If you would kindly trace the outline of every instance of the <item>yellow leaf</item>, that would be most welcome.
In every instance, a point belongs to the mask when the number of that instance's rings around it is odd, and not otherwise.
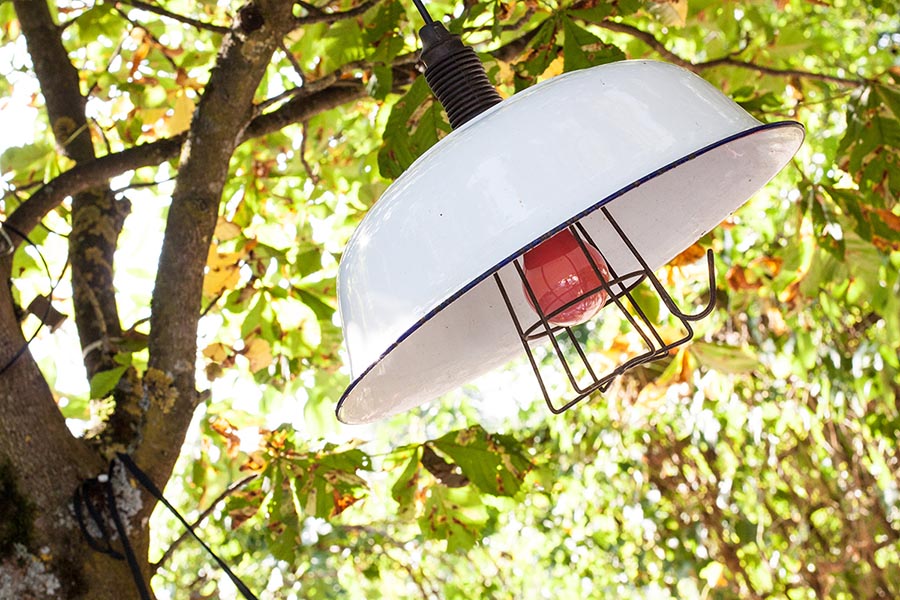
[[[497,63],[498,68],[497,81],[498,85],[512,85],[514,80],[514,71],[510,63],[498,60]]]
[[[226,290],[232,289],[236,286],[240,279],[240,269],[238,265],[234,264],[227,264],[216,268],[212,268],[206,273],[203,283],[203,291],[206,296],[213,297],[218,295]]]
[[[634,406],[642,408],[649,412],[657,410],[663,405],[669,385],[660,385],[654,382],[651,382],[643,387],[639,393]]]
[[[250,370],[254,373],[271,365],[273,361],[273,358],[269,342],[259,337],[253,337],[247,344],[244,354],[250,362]]]
[[[109,113],[111,118],[117,120],[124,119],[136,108],[132,102],[131,103],[130,95],[126,94],[122,94],[115,99],[111,104]]]
[[[688,0],[654,0],[654,4],[650,7],[650,11],[665,25],[672,26],[685,26],[688,9]]]
[[[164,117],[168,109],[160,108],[148,108],[146,109],[142,109],[137,112],[137,115],[142,119],[145,126],[151,126]]]
[[[203,291],[206,296],[216,296],[226,290],[233,289],[240,280],[240,261],[246,257],[247,246],[242,251],[219,253],[217,245],[214,241],[210,246],[207,262],[207,271],[204,278]]]
[[[681,267],[696,262],[705,256],[706,252],[704,248],[698,243],[694,243],[676,256],[669,262],[669,267]]]
[[[173,114],[166,119],[166,129],[169,135],[176,135],[185,131],[189,128],[195,108],[195,103],[182,92],[179,92],[176,98],[173,109]]]
[[[557,76],[563,72],[564,64],[564,60],[562,56],[558,56],[558,57],[554,59],[541,75],[541,79],[548,79]]]
[[[228,354],[226,346],[220,343],[213,343],[206,347],[202,352],[205,357],[215,362],[222,362],[227,358]]]
[[[215,229],[215,238],[221,241],[227,241],[235,238],[241,233],[242,229],[240,226],[220,216]]]

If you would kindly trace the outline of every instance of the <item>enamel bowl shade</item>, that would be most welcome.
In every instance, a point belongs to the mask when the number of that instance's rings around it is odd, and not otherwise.
[[[731,214],[790,160],[804,139],[803,126],[790,122],[763,125],[699,76],[678,67],[654,61],[623,61],[557,76],[505,100],[453,132],[419,158],[378,200],[353,235],[340,262],[338,281],[339,307],[353,381],[338,403],[337,418],[346,423],[369,422],[404,411],[443,394],[521,355],[523,348],[492,274],[499,271],[517,314],[528,314],[529,307],[512,267],[512,260],[577,219],[583,224],[608,261],[619,273],[637,269],[637,262],[597,209],[606,205],[653,270],[659,268]]]

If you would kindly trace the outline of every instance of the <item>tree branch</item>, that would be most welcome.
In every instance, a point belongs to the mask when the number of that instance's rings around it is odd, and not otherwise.
[[[156,14],[196,28],[222,34],[227,34],[230,30],[228,27],[216,25],[174,13],[160,6],[139,0],[119,0],[115,2],[115,6],[124,5]]]
[[[59,572],[76,572],[82,568],[86,550],[80,537],[74,535],[74,526],[66,509],[73,489],[81,479],[94,474],[101,466],[99,456],[71,434],[46,382],[30,354],[26,352],[0,374],[0,463],[11,466],[23,497],[17,504],[29,503],[39,509],[34,513],[32,544],[47,547],[51,570]],[[53,21],[46,2],[17,0],[14,5],[32,61],[34,71],[40,82],[54,136],[64,153],[79,162],[93,160],[93,149],[84,113],[85,99],[80,95],[78,74],[69,60],[60,38],[60,30]],[[0,256],[0,341],[0,365],[6,365],[25,343],[8,280],[11,275],[12,255]],[[63,579],[62,596],[74,595],[70,581]]]
[[[132,147],[117,153],[105,156],[88,163],[79,164],[45,184],[21,204],[9,217],[9,223],[26,234],[38,226],[41,220],[67,197],[71,196],[127,171],[155,165],[177,158],[186,139],[186,134],[175,136]],[[288,125],[306,120],[318,114],[367,96],[364,84],[354,81],[340,81],[322,90],[310,93],[299,93],[277,110],[258,116],[248,125],[239,138],[239,143],[277,131]],[[10,236],[17,245],[22,241],[10,232]]]
[[[197,330],[202,300],[202,285],[209,246],[218,216],[218,210],[232,155],[252,117],[253,97],[279,43],[292,25],[292,3],[281,0],[256,0],[241,7],[233,32],[225,35],[216,65],[193,117],[181,154],[178,177],[168,215],[152,300],[148,369],[143,377],[144,393],[148,401],[140,444],[134,454],[135,462],[144,465],[149,477],[159,485],[168,480],[200,396],[195,389],[195,368],[197,349]]]
[[[821,81],[839,85],[856,87],[866,84],[865,79],[850,79],[836,76],[793,69],[782,69],[758,65],[754,63],[737,59],[730,56],[698,63],[689,61],[669,50],[663,43],[650,33],[628,24],[609,20],[604,20],[596,25],[604,29],[628,35],[643,42],[665,59],[672,63],[697,73],[720,66],[729,66],[753,71],[765,75],[780,77],[796,77]]]
[[[104,156],[89,163],[80,164],[43,185],[17,207],[9,217],[9,224],[28,234],[43,218],[66,198],[130,170],[156,165],[177,158],[187,135],[179,135],[132,147],[116,153]],[[292,98],[276,110],[256,116],[239,137],[239,144],[277,131],[289,125],[305,121],[321,113],[368,96],[362,81],[339,79],[343,73],[355,70],[371,70],[372,64],[359,61],[344,66],[338,73],[314,80],[284,96]],[[401,67],[416,64],[417,54],[399,55],[392,64]],[[395,71],[395,82],[402,84],[411,83],[414,72],[405,69],[400,78]],[[22,241],[16,237],[11,236],[17,246]]]
[[[294,23],[296,27],[319,23],[332,23],[362,15],[381,0],[367,0],[354,8],[343,11],[331,12],[326,12],[306,2],[297,2],[302,6],[310,13],[306,16],[294,18]]]
[[[119,233],[124,220],[123,205],[116,202],[105,181],[97,181],[95,185],[74,195],[72,207],[72,230],[69,241],[75,319],[82,348],[101,346],[105,351],[86,353],[84,361],[89,377],[102,370],[111,368],[114,351],[109,344],[109,337],[120,335],[121,330],[113,281],[113,261]],[[70,61],[60,35],[61,29],[55,25],[47,3],[15,0],[14,4],[41,89],[54,136],[62,152],[78,163],[90,163],[96,158],[85,113],[86,99],[81,94],[78,72]]]
[[[209,505],[197,518],[191,526],[191,529],[196,529],[208,517],[209,517],[219,504],[233,494],[238,491],[251,481],[257,478],[258,474],[253,474],[229,485],[219,496],[217,496]],[[155,573],[171,556],[174,552],[191,534],[190,530],[186,530],[170,544],[159,560],[151,565],[151,571]]]

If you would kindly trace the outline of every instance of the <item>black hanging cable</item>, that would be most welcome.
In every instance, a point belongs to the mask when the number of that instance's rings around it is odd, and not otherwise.
[[[428,12],[422,0],[412,0],[419,13],[423,19],[426,25],[430,25],[434,22],[432,17]]]
[[[247,600],[259,600],[230,568],[198,535],[195,530],[172,504],[165,498],[160,490],[127,454],[117,453],[116,458],[111,461],[105,481],[98,478],[93,478],[83,481],[76,490],[73,496],[74,512],[80,528],[91,548],[119,560],[126,560],[142,600],[151,600],[152,597],[128,537],[126,528],[120,514],[116,500],[113,480],[116,473],[116,463],[121,464],[151,496],[164,505],[211,556]],[[96,505],[101,500],[98,496],[105,496],[106,510],[115,527],[118,537],[121,541],[122,553],[112,548],[110,533],[101,514]],[[91,521],[85,521],[85,509],[89,514]],[[101,535],[99,540],[90,525]]]
[[[0,224],[0,240],[8,245],[11,254],[15,249],[15,245],[3,229],[7,229],[35,249],[51,284],[44,313],[40,318],[40,322],[37,328],[29,338],[0,369],[0,376],[12,367],[24,353],[43,327],[52,307],[50,299],[63,277],[68,267],[68,260],[58,278],[54,281],[49,265],[39,247],[23,232],[3,220]]]

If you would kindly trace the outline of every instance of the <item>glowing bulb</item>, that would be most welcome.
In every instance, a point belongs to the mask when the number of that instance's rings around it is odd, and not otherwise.
[[[565,229],[524,254],[525,277],[535,296],[542,312],[553,325],[569,327],[583,323],[595,316],[607,301],[608,295],[605,289],[601,289],[551,317],[550,314],[602,285],[595,270],[578,241],[569,229]],[[587,250],[605,280],[610,281],[608,267],[598,250],[586,242]],[[524,290],[529,304],[535,309],[530,295]]]

